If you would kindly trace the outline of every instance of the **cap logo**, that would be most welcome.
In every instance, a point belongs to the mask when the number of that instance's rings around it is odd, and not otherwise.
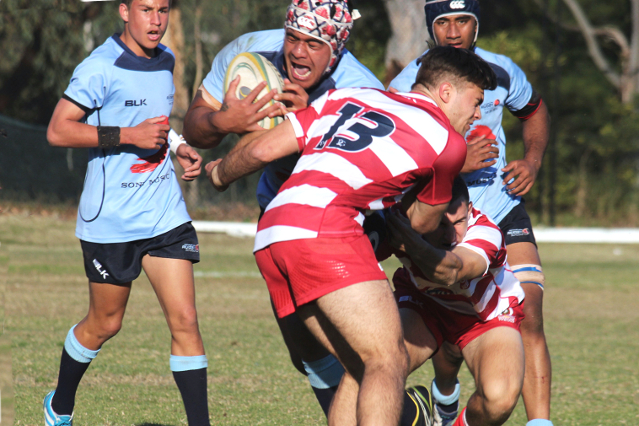
[[[316,27],[315,21],[310,16],[306,15],[303,15],[299,17],[297,21],[299,26],[305,28],[310,31],[310,30],[314,30]]]
[[[452,1],[449,6],[452,9],[464,9],[465,7],[465,1],[463,0],[454,0],[456,1]]]

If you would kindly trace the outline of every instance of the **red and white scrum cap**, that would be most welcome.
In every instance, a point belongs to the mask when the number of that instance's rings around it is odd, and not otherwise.
[[[328,67],[324,72],[329,72],[337,62],[350,35],[354,20],[358,19],[360,15],[357,8],[350,13],[347,0],[293,0],[287,11],[285,27],[307,34],[328,44],[332,52]]]

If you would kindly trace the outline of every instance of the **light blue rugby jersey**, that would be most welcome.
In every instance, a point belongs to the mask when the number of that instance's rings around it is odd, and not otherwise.
[[[475,53],[488,62],[497,76],[498,86],[494,91],[485,91],[481,110],[482,118],[474,123],[466,136],[470,140],[475,133],[492,135],[496,139],[499,149],[499,159],[493,166],[470,173],[463,176],[468,186],[471,200],[474,206],[498,223],[520,202],[521,197],[509,195],[502,181],[506,174],[500,171],[506,166],[506,140],[502,125],[504,106],[511,111],[518,111],[524,108],[531,98],[533,90],[524,73],[512,60],[505,56],[492,53],[479,48],[475,48]],[[409,91],[415,80],[419,67],[415,60],[410,63],[389,85],[401,92]]]
[[[118,243],[150,238],[169,231],[190,220],[168,151],[167,143],[160,150],[144,150],[128,144],[108,149],[90,148],[88,167],[77,217],[76,236],[85,241],[97,243]],[[137,56],[124,44],[116,34],[95,50],[75,70],[64,97],[87,112],[86,123],[92,125],[132,127],[147,119],[164,115],[168,117],[172,109],[174,92],[173,78],[174,56],[167,47],[160,45],[158,55],[150,59]]]
[[[246,52],[254,52],[263,55],[277,67],[283,77],[287,78],[283,52],[283,45],[285,34],[285,29],[278,29],[249,33],[241,36],[229,44],[214,58],[211,70],[203,81],[204,88],[216,99],[222,103],[224,96],[224,78],[229,64],[236,55]],[[345,48],[338,64],[331,74],[324,77],[320,84],[309,93],[309,104],[329,90],[350,87],[368,87],[384,90],[382,83],[363,65],[349,52]],[[267,166],[259,181],[257,193],[258,202],[262,208],[266,207],[275,196],[283,183],[290,176],[300,155],[296,154],[274,162]]]

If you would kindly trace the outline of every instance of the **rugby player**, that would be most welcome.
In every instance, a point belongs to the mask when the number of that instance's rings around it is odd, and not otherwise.
[[[133,280],[144,270],[162,306],[171,334],[170,368],[183,398],[189,425],[210,425],[207,403],[207,360],[198,326],[192,263],[199,262],[199,246],[168,152],[168,117],[172,109],[174,92],[173,77],[174,57],[172,51],[159,43],[168,26],[170,0],[122,0],[118,10],[124,23],[124,31],[111,37],[76,68],[66,91],[54,110],[47,133],[50,145],[71,148],[88,148],[89,164],[77,216],[76,236],[80,239],[89,286],[89,307],[87,315],[68,332],[62,353],[57,387],[44,400],[45,426],[72,425],[77,387],[90,363],[98,354],[104,343],[120,331]],[[177,159],[184,169],[183,179],[188,181],[196,178],[201,172],[201,156],[183,142],[176,150]]]
[[[365,211],[381,209],[396,204],[408,192],[414,200],[406,212],[412,226],[422,234],[437,228],[450,200],[453,180],[465,161],[465,143],[460,135],[468,130],[472,122],[480,118],[479,106],[483,100],[483,90],[496,87],[496,76],[485,62],[467,50],[443,47],[432,50],[425,56],[411,93],[393,94],[373,89],[341,89],[326,93],[305,109],[286,114],[287,120],[271,130],[254,132],[242,138],[228,155],[206,165],[207,175],[214,187],[222,191],[232,182],[277,159],[299,152],[301,156],[291,175],[268,206],[258,225],[255,247],[256,261],[265,278],[278,318],[296,312],[316,338],[339,360],[346,369],[329,410],[328,420],[331,425],[399,424],[408,361],[399,316],[386,276],[377,262],[371,245],[362,228]]]
[[[497,222],[504,235],[511,267],[526,293],[525,316],[521,329],[526,355],[526,374],[522,393],[530,426],[550,426],[551,363],[543,328],[542,303],[545,280],[530,220],[521,197],[529,192],[535,181],[541,165],[549,134],[549,117],[547,109],[540,96],[527,80],[522,70],[507,57],[492,53],[475,46],[479,25],[479,4],[477,0],[452,1],[448,0],[427,0],[425,5],[426,23],[431,37],[436,45],[470,49],[489,63],[499,78],[496,90],[487,91],[482,106],[482,119],[475,122],[466,136],[468,153],[462,174],[468,186],[471,200],[475,206]],[[461,361],[447,360],[446,351],[440,351],[433,360],[436,371],[436,379],[431,386],[436,406],[445,426],[457,416],[459,389],[454,363],[460,365]],[[506,141],[501,122],[505,108],[521,120],[523,132],[524,158],[506,162]],[[413,60],[390,84],[390,90],[406,91],[414,80],[419,65]]]
[[[495,223],[471,205],[466,184],[459,176],[455,181],[451,202],[438,227],[429,233],[419,234],[412,229],[409,220],[397,212],[388,215],[388,242],[396,249],[395,253],[404,266],[396,271],[393,280],[404,333],[404,338],[410,360],[410,371],[414,371],[428,360],[441,346],[444,341],[459,348],[476,383],[476,389],[453,426],[501,425],[506,422],[517,402],[521,391],[524,375],[524,350],[519,328],[523,316],[524,292],[506,262],[506,250],[501,232]],[[383,257],[379,249],[378,260]]]
[[[368,87],[384,89],[378,79],[345,48],[355,19],[360,15],[346,0],[325,0],[317,1],[293,0],[288,8],[284,28],[245,34],[227,45],[214,59],[210,71],[199,88],[185,117],[184,135],[191,145],[201,148],[214,148],[229,133],[241,134],[261,129],[257,123],[263,118],[301,109],[331,89],[351,87]],[[307,376],[318,401],[326,414],[343,373],[342,365],[318,343],[294,313],[277,320],[293,363],[299,371]],[[241,100],[235,97],[236,80],[224,94],[224,80],[229,64],[236,55],[245,52],[256,52],[264,56],[277,67],[285,81],[284,92],[278,96],[274,91],[260,99],[256,99],[266,83],[257,86],[250,95]],[[258,203],[263,211],[277,193],[282,184],[290,175],[300,155],[296,153],[267,165],[260,179],[257,192]],[[286,104],[285,111],[276,105],[259,111],[273,98]]]

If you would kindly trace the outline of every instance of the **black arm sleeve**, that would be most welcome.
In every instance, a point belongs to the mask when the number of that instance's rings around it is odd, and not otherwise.
[[[525,107],[518,111],[512,111],[512,114],[518,118],[522,121],[526,120],[533,116],[537,111],[542,103],[542,99],[538,92],[533,88],[533,92],[530,99]]]

